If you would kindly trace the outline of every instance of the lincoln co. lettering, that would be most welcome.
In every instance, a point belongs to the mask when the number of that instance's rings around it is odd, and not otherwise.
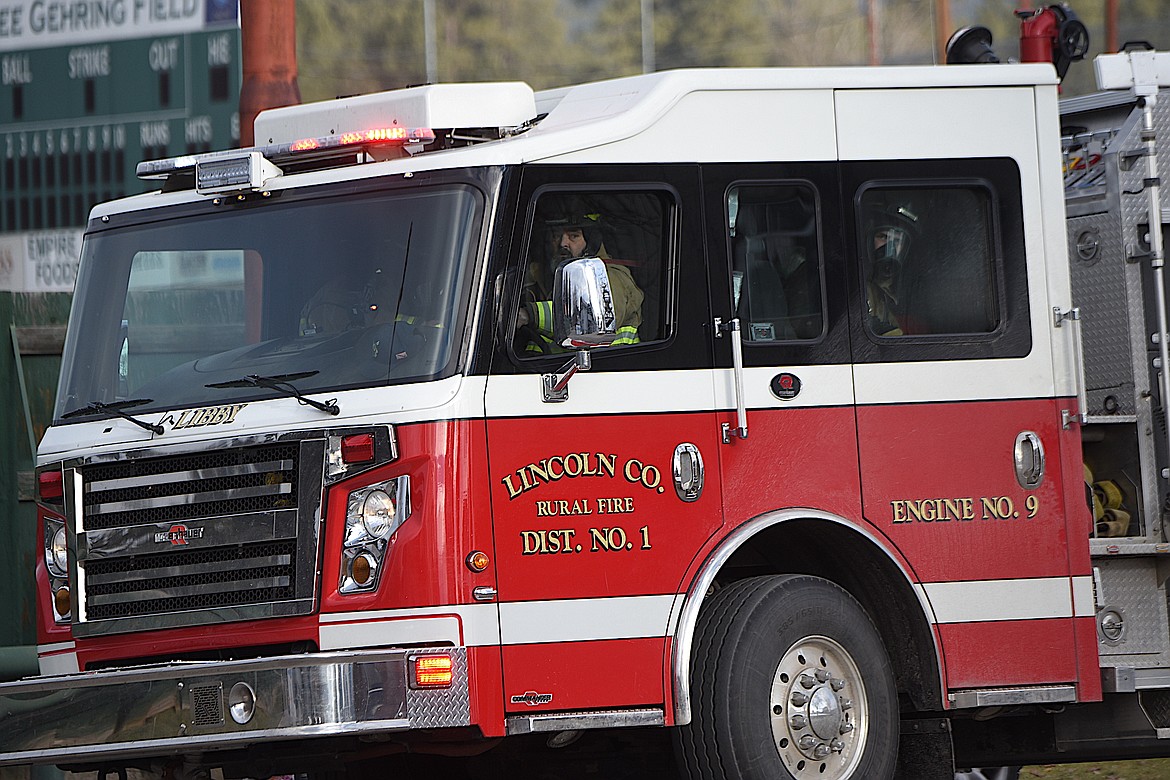
[[[588,546],[576,542],[577,531],[570,528],[520,531],[522,555],[538,555],[609,552],[615,552],[651,549],[649,526],[642,526],[633,534],[618,526],[588,528],[587,532]]]
[[[1039,499],[1034,495],[1028,495],[1024,501],[1022,511],[1009,496],[899,499],[890,502],[893,523],[938,523],[958,521],[963,522],[978,520],[988,521],[1026,519],[1034,518],[1039,512]]]
[[[525,493],[547,484],[555,483],[565,479],[574,479],[587,477],[617,479],[619,474],[626,482],[660,493],[664,492],[661,473],[657,467],[634,458],[626,459],[619,468],[619,455],[613,454],[584,452],[553,456],[526,465],[503,477],[501,481],[508,491],[509,499],[513,500]],[[580,514],[590,514],[581,510]]]

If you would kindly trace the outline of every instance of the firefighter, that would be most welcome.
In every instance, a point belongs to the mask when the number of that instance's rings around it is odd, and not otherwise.
[[[905,205],[890,209],[874,209],[866,223],[865,244],[868,254],[867,299],[869,328],[875,335],[888,337],[905,335],[904,324],[901,320],[902,275],[913,241],[918,216]]]
[[[638,329],[641,324],[644,293],[635,282],[629,269],[609,256],[602,242],[601,218],[599,214],[576,212],[547,221],[551,261],[530,263],[528,283],[517,319],[517,326],[529,338],[523,349],[531,355],[563,351],[552,340],[551,280],[557,266],[562,262],[582,257],[600,257],[605,263],[615,312],[616,336],[613,345],[635,344],[639,341]]]

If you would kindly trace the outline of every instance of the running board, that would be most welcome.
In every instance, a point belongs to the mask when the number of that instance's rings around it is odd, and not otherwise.
[[[660,709],[634,709],[568,713],[536,714],[509,717],[506,722],[506,731],[508,735],[590,729],[645,726],[665,726],[664,710]]]
[[[1051,704],[1077,701],[1075,685],[1065,686],[1039,686],[1019,688],[997,688],[962,690],[950,693],[948,698],[954,708],[967,708],[997,706],[1010,706],[1034,704]]]

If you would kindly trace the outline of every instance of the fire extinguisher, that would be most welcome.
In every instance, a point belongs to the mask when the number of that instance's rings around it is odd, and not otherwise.
[[[1052,62],[1057,72],[1058,78],[1063,79],[1071,63],[1083,59],[1089,49],[1089,35],[1086,27],[1067,4],[1055,4],[1037,10],[1023,9],[1015,12],[1021,23],[1019,46],[1021,62]]]

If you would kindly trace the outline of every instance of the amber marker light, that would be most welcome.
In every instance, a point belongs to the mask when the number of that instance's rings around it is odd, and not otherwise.
[[[367,552],[362,552],[355,557],[351,564],[351,575],[355,583],[360,586],[364,587],[368,585],[373,581],[377,566],[375,559]]]
[[[57,615],[62,618],[66,618],[70,616],[71,612],[71,606],[70,591],[68,587],[61,587],[53,593],[54,607]]]
[[[415,673],[413,688],[427,688],[446,687],[450,686],[453,680],[453,665],[451,655],[440,654],[436,655],[419,656],[413,659]]]
[[[466,557],[466,566],[473,572],[479,573],[484,571],[489,566],[490,560],[487,554],[482,551],[473,551]]]

